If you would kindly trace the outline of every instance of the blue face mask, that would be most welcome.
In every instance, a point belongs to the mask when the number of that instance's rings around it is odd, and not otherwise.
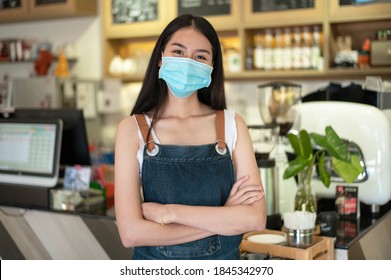
[[[179,57],[162,57],[162,65],[159,71],[159,78],[163,79],[167,84],[169,88],[173,95],[179,98],[185,98],[190,96],[196,91],[202,88],[208,87],[211,82],[211,74],[213,67],[203,63],[196,61],[192,59]]]

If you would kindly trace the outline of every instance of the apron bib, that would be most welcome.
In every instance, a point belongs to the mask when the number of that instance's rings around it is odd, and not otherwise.
[[[216,116],[217,132],[218,136],[215,144],[191,146],[163,145],[155,143],[150,137],[147,141],[148,126],[143,115],[135,116],[138,123],[146,144],[144,155],[141,180],[144,198],[144,202],[155,202],[163,204],[178,204],[198,206],[223,206],[228,198],[231,189],[235,181],[234,169],[230,153],[227,148],[224,141],[224,111],[218,111]],[[182,244],[166,246],[147,246],[135,247],[133,251],[133,259],[240,259],[239,246],[243,235],[229,236],[214,235],[206,238]]]

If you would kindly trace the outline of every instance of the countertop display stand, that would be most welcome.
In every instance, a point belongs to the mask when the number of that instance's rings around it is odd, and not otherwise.
[[[249,253],[258,253],[268,255],[274,258],[278,257],[282,259],[303,260],[334,260],[334,239],[330,237],[313,236],[314,244],[308,248],[302,249],[304,248],[289,247],[282,244],[274,245],[276,244],[265,244],[252,242],[247,240],[249,236],[257,234],[273,234],[284,235],[285,233],[281,231],[270,230],[266,230],[259,232],[250,232],[244,235],[240,247],[242,253],[248,252]]]

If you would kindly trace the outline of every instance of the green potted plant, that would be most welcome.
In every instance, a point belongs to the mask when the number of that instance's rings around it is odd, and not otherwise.
[[[320,180],[327,189],[330,185],[330,180],[331,176],[325,165],[326,160],[326,156],[330,156],[333,169],[335,173],[343,179],[346,183],[350,183],[354,182],[363,170],[363,166],[361,165],[359,156],[351,153],[347,143],[341,139],[331,126],[325,126],[325,135],[321,135],[316,133],[308,133],[305,129],[300,130],[298,136],[290,131],[287,136],[295,154],[295,159],[289,161],[288,165],[283,174],[283,178],[287,179],[297,175],[298,181],[298,188],[295,199],[295,210],[304,210],[310,212],[316,212],[317,208],[317,204],[316,199],[312,192],[311,185],[312,176],[315,166],[319,172]]]

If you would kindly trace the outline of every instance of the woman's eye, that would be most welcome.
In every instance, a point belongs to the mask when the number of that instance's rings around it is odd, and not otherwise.
[[[172,53],[179,55],[183,55],[183,51],[179,50],[173,50]]]
[[[206,60],[206,57],[201,55],[198,55],[194,58],[197,60]]]

